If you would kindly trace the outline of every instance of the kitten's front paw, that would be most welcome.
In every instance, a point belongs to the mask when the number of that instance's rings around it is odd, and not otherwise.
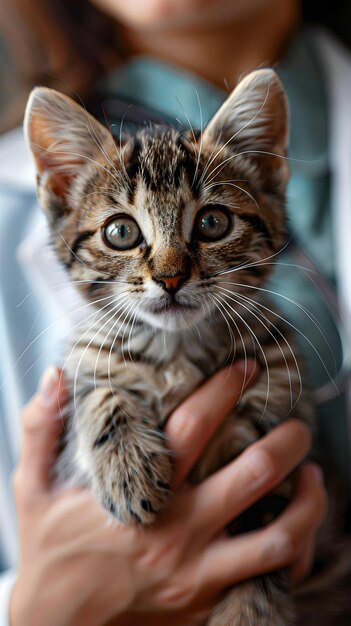
[[[163,444],[159,432],[135,426],[131,427],[126,420],[124,424],[125,428],[114,429],[112,432],[104,433],[94,442],[94,466],[93,486],[98,498],[106,509],[121,521],[146,525],[152,523],[158,514],[164,509],[169,497],[172,474],[172,464],[169,450]]]

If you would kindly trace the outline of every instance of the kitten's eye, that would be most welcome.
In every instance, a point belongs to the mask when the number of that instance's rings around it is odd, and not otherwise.
[[[198,239],[207,242],[219,240],[227,234],[231,224],[231,220],[226,209],[223,207],[216,205],[210,205],[203,209],[197,216],[195,224],[195,234]]]
[[[122,215],[115,217],[107,223],[103,230],[104,239],[110,247],[119,250],[127,250],[133,248],[138,245],[141,240],[142,234],[138,224],[130,217]]]

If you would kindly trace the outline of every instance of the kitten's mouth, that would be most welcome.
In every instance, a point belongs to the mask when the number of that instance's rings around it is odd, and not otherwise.
[[[187,302],[177,300],[173,297],[167,298],[162,298],[158,301],[148,302],[146,306],[141,309],[139,313],[140,317],[146,321],[150,325],[160,329],[171,331],[175,331],[191,327],[195,323],[203,316],[201,304]]]
[[[191,305],[187,303],[182,303],[174,301],[170,301],[168,302],[162,302],[150,308],[150,312],[154,314],[167,314],[176,315],[191,310],[196,310],[198,307],[194,305]]]

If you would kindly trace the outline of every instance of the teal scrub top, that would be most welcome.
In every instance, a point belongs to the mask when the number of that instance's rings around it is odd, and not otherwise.
[[[289,154],[291,175],[287,195],[287,209],[291,239],[304,249],[331,286],[337,288],[335,277],[335,260],[330,199],[331,176],[328,143],[328,110],[323,73],[313,41],[307,29],[302,29],[295,38],[282,63],[276,68],[287,92],[290,106],[290,131]],[[195,75],[174,66],[146,57],[135,57],[120,70],[113,72],[102,81],[99,88],[105,97],[118,97],[131,104],[138,104],[159,114],[180,129],[203,128],[219,108],[227,96],[225,92]],[[308,385],[316,390],[335,376],[342,363],[342,346],[333,315],[314,283],[313,274],[296,267],[288,252],[283,252],[273,259],[276,265],[268,287],[274,292],[273,299],[276,306],[296,329],[296,336],[307,367]],[[336,395],[332,400],[317,407],[320,433],[327,453],[340,476],[348,482],[347,415],[345,397]],[[119,121],[114,128],[119,133]]]

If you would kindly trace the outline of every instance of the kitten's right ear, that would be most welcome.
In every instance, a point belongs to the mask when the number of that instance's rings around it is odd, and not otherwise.
[[[273,189],[282,184],[284,188],[289,178],[289,170],[287,157],[289,130],[289,109],[287,97],[283,86],[276,72],[271,69],[259,69],[248,74],[239,83],[206,127],[203,134],[203,141],[215,146],[216,153],[220,154],[221,150],[216,146],[224,145],[233,152],[233,157],[238,156],[248,159],[258,167],[263,173],[266,184],[273,180]]]
[[[105,165],[115,152],[116,148],[111,133],[83,108],[67,96],[48,88],[39,87],[34,89],[30,95],[26,109],[24,124],[25,135],[34,158],[39,179],[48,191],[64,202],[67,198],[73,180],[87,163],[96,162]]]

